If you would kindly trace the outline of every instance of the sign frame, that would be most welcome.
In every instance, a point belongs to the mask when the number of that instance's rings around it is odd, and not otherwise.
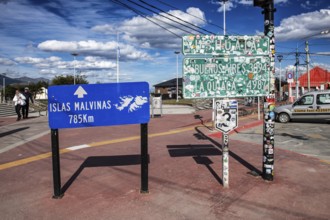
[[[148,123],[150,119],[150,111],[149,100],[150,96],[149,91],[149,84],[146,82],[126,82],[124,83],[88,84],[55,86],[50,86],[48,90],[49,128],[54,129],[88,127],[107,126],[129,124],[139,124]]]

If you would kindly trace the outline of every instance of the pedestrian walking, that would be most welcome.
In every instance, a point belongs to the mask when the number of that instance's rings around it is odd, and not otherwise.
[[[25,95],[25,100],[26,104],[23,106],[22,107],[23,119],[24,119],[28,118],[29,108],[29,101],[31,100],[32,103],[34,103],[31,92],[30,92],[28,87],[25,87],[25,89],[23,93],[24,97]]]
[[[26,102],[25,101],[26,98],[25,97],[19,90],[16,90],[15,97],[14,95],[13,101],[15,105],[15,109],[17,116],[17,121],[21,120],[21,110],[22,106],[24,106]]]

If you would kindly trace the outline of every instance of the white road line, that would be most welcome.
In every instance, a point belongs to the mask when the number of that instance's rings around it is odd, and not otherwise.
[[[67,149],[71,150],[72,151],[81,149],[90,147],[90,145],[86,144],[82,144],[84,145],[79,145],[66,148]]]
[[[9,145],[1,149],[0,148],[0,153],[2,153],[12,149],[16,147],[31,141],[41,137],[51,132],[50,131],[50,130],[43,132],[39,134],[33,136],[24,140],[16,142],[16,143]]]

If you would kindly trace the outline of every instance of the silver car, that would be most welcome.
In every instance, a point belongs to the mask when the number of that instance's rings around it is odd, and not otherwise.
[[[274,113],[275,111],[277,121],[284,123],[286,123],[293,119],[305,119],[326,120],[330,120],[330,90],[326,90],[322,91],[315,91],[306,93],[303,95],[295,102],[293,104],[280,106],[275,108]]]

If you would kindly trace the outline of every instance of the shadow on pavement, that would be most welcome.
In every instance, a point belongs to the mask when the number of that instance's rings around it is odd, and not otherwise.
[[[202,119],[203,117],[199,115],[194,115],[194,119],[199,119],[200,120],[202,125],[204,125],[207,129],[212,130],[212,127],[208,127],[210,126],[205,125],[205,123]]]
[[[63,194],[64,194],[73,183],[83,170],[84,168],[93,167],[104,167],[119,166],[136,165],[141,164],[141,156],[139,155],[120,155],[116,156],[96,156],[88,157],[80,166],[77,170],[71,177],[63,186],[61,190]]]
[[[310,139],[302,136],[289,134],[287,133],[279,133],[281,134],[277,134],[284,137],[288,137],[300,140],[308,140]]]
[[[206,167],[213,176],[219,183],[219,184],[223,185],[223,181],[222,180],[218,175],[213,169],[210,165],[213,163],[208,157],[205,157],[197,156],[192,158],[196,161],[197,164],[201,164],[206,166]]]
[[[212,168],[210,165],[213,163],[207,156],[222,155],[221,151],[213,146],[214,145],[169,145],[167,146],[170,156],[173,157],[192,157],[195,161],[198,164],[205,165],[206,167],[213,176],[221,185],[223,184],[222,180]]]
[[[229,155],[248,169],[251,171],[247,173],[255,173],[259,175],[263,174],[262,173],[261,171],[245,160],[235,153],[229,150]],[[222,145],[218,143],[218,142],[206,135],[197,127],[195,127],[195,130],[200,134],[206,139],[210,141],[215,146],[220,149],[222,149]]]
[[[214,146],[212,145],[193,145],[187,144],[189,145],[167,145],[168,150],[171,157],[185,157],[206,156],[221,155],[221,151],[218,149],[214,148]]]
[[[13,130],[1,133],[0,134],[0,139],[2,137],[16,133],[30,128],[31,127],[24,127],[20,128],[14,129]]]

